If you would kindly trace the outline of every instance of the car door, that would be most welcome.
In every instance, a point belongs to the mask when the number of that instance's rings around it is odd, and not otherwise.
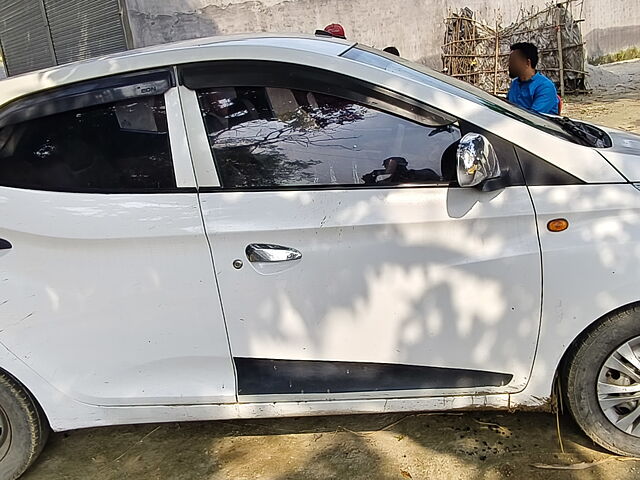
[[[235,401],[235,379],[207,241],[204,233],[179,101],[171,70],[162,69],[93,80],[40,93],[16,101],[0,110],[0,267],[0,341],[34,371],[64,394],[88,404],[112,405],[220,403]]]
[[[439,110],[353,78],[308,67],[264,62],[220,62],[182,67],[182,96],[190,118],[199,107],[201,119],[191,121],[190,142],[207,139],[220,184],[199,185],[202,211],[212,249],[237,377],[239,397],[246,400],[427,395],[466,392],[504,392],[524,389],[533,361],[540,319],[540,257],[533,207],[511,144]],[[455,150],[462,135],[471,132],[484,133],[496,149],[508,187],[492,191],[458,187],[455,181]]]

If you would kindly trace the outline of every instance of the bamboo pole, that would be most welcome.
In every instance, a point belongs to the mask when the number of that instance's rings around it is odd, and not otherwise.
[[[458,57],[462,58],[465,57],[488,58],[493,58],[495,55],[495,53],[487,54],[459,54],[456,53],[452,54],[443,54],[444,57]],[[567,50],[584,46],[585,42],[577,44],[571,45],[563,45],[561,50]],[[556,48],[549,48],[547,49],[538,49],[539,53],[547,53],[556,52],[559,50]],[[498,57],[508,57],[510,53],[500,53]]]
[[[476,53],[477,47],[478,23],[473,23],[472,34],[473,42],[472,40],[471,49],[472,47],[474,53]],[[478,78],[478,76],[474,74],[472,78],[474,83],[476,83]],[[474,71],[476,67],[472,66],[471,67],[472,71]]]
[[[479,70],[471,72],[466,73],[462,73],[452,74],[449,76],[455,77],[468,76],[472,76],[476,74],[493,74],[495,70],[493,69],[487,69],[483,70]],[[564,68],[564,72],[569,72],[583,74],[587,74],[587,72],[582,70]],[[560,68],[542,68],[538,71],[545,72],[549,71],[552,72],[558,72]],[[504,69],[498,70],[498,73],[508,72]]]
[[[495,38],[494,61],[494,69],[493,88],[493,92],[494,96],[497,92],[498,72],[499,48],[500,45],[499,40],[499,26],[496,20]]]
[[[587,74],[588,72],[582,70],[565,68],[563,66],[562,71],[576,73]],[[556,68],[550,67],[548,68],[543,68],[539,70],[542,71],[550,71],[557,72],[561,70],[560,68]]]
[[[452,45],[461,43],[465,43],[469,41],[468,39],[458,39],[460,40],[456,40],[445,43],[441,46],[446,47]],[[480,37],[476,37],[472,40],[477,41],[490,40],[494,38],[494,35],[490,36]]]
[[[545,25],[538,27],[525,30],[518,30],[511,27],[504,32],[506,37],[514,34],[522,35],[521,34],[533,33],[546,30],[554,30],[558,26],[564,27],[567,24],[563,23],[557,24],[554,21],[552,25]],[[577,23],[579,20],[574,21]]]
[[[562,7],[558,6],[556,7],[557,27],[557,36],[558,58],[559,67],[560,85],[560,96],[564,97],[565,93],[564,76],[564,64],[562,42],[562,31],[560,26],[561,20]]]

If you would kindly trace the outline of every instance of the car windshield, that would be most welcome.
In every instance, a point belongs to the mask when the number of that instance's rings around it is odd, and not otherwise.
[[[397,56],[358,44],[341,55],[346,58],[380,68],[403,77],[423,83],[456,95],[487,107],[545,132],[578,144],[589,144],[585,139],[552,119],[555,117],[549,117],[526,110],[488,93],[468,83],[429,68],[423,65],[403,59]]]

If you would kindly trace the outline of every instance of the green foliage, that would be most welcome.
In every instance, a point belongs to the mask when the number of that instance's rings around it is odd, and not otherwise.
[[[629,60],[633,59],[640,58],[640,47],[631,47],[615,53],[609,54],[594,58],[590,59],[589,62],[594,65],[598,65],[617,62],[625,60]]]

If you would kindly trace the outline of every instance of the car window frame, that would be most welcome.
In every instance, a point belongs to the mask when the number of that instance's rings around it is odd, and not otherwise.
[[[38,91],[16,98],[0,107],[0,128],[49,116],[127,100],[142,99],[157,96],[162,96],[166,115],[169,152],[176,187],[164,188],[75,188],[48,186],[44,188],[37,188],[30,186],[8,186],[0,184],[0,188],[9,188],[34,191],[91,194],[155,194],[196,192],[196,187],[182,119],[182,110],[177,92],[176,72],[174,66],[166,66],[147,70],[130,72],[100,77]],[[179,164],[189,162],[184,166]]]
[[[197,97],[196,90],[204,88],[225,87],[269,87],[316,91],[307,84],[293,83],[290,67],[314,73],[312,85],[325,85],[318,92],[353,101],[386,114],[429,126],[423,122],[417,121],[413,115],[402,114],[410,110],[401,110],[398,105],[405,105],[418,110],[432,111],[460,125],[461,119],[440,109],[380,86],[346,75],[304,65],[268,60],[213,60],[186,64],[178,66],[178,79],[179,87],[183,93],[183,108],[193,109],[197,105],[197,112],[185,111],[185,119],[199,117],[199,123],[189,133],[191,146],[200,145],[199,150],[203,150],[205,143],[217,173],[215,184],[198,186],[199,191],[212,192],[220,191],[231,192],[297,191],[320,190],[341,190],[419,188],[460,188],[456,181],[434,183],[409,183],[389,185],[347,184],[321,184],[248,187],[228,187],[223,185],[219,166],[210,147]],[[525,184],[514,149],[510,147],[508,163],[512,168],[512,174],[507,178],[506,186],[520,186]],[[337,82],[326,81],[329,77],[349,79],[351,85],[357,86],[355,94],[342,84],[336,86]],[[257,68],[258,64],[271,67],[274,72],[283,78],[278,79],[277,75],[267,76]],[[189,70],[193,68],[199,68],[204,74],[195,80],[189,77]],[[384,100],[390,103],[383,103],[371,96],[361,95],[363,91],[384,95]],[[222,67],[214,71],[204,72],[205,68]],[[188,108],[184,103],[185,94],[190,98]],[[256,81],[267,78],[261,84],[255,85]],[[480,128],[473,128],[479,132],[485,132]],[[461,121],[466,125],[471,125],[466,121]],[[236,70],[230,68],[235,64]],[[342,87],[343,91],[335,90]]]

